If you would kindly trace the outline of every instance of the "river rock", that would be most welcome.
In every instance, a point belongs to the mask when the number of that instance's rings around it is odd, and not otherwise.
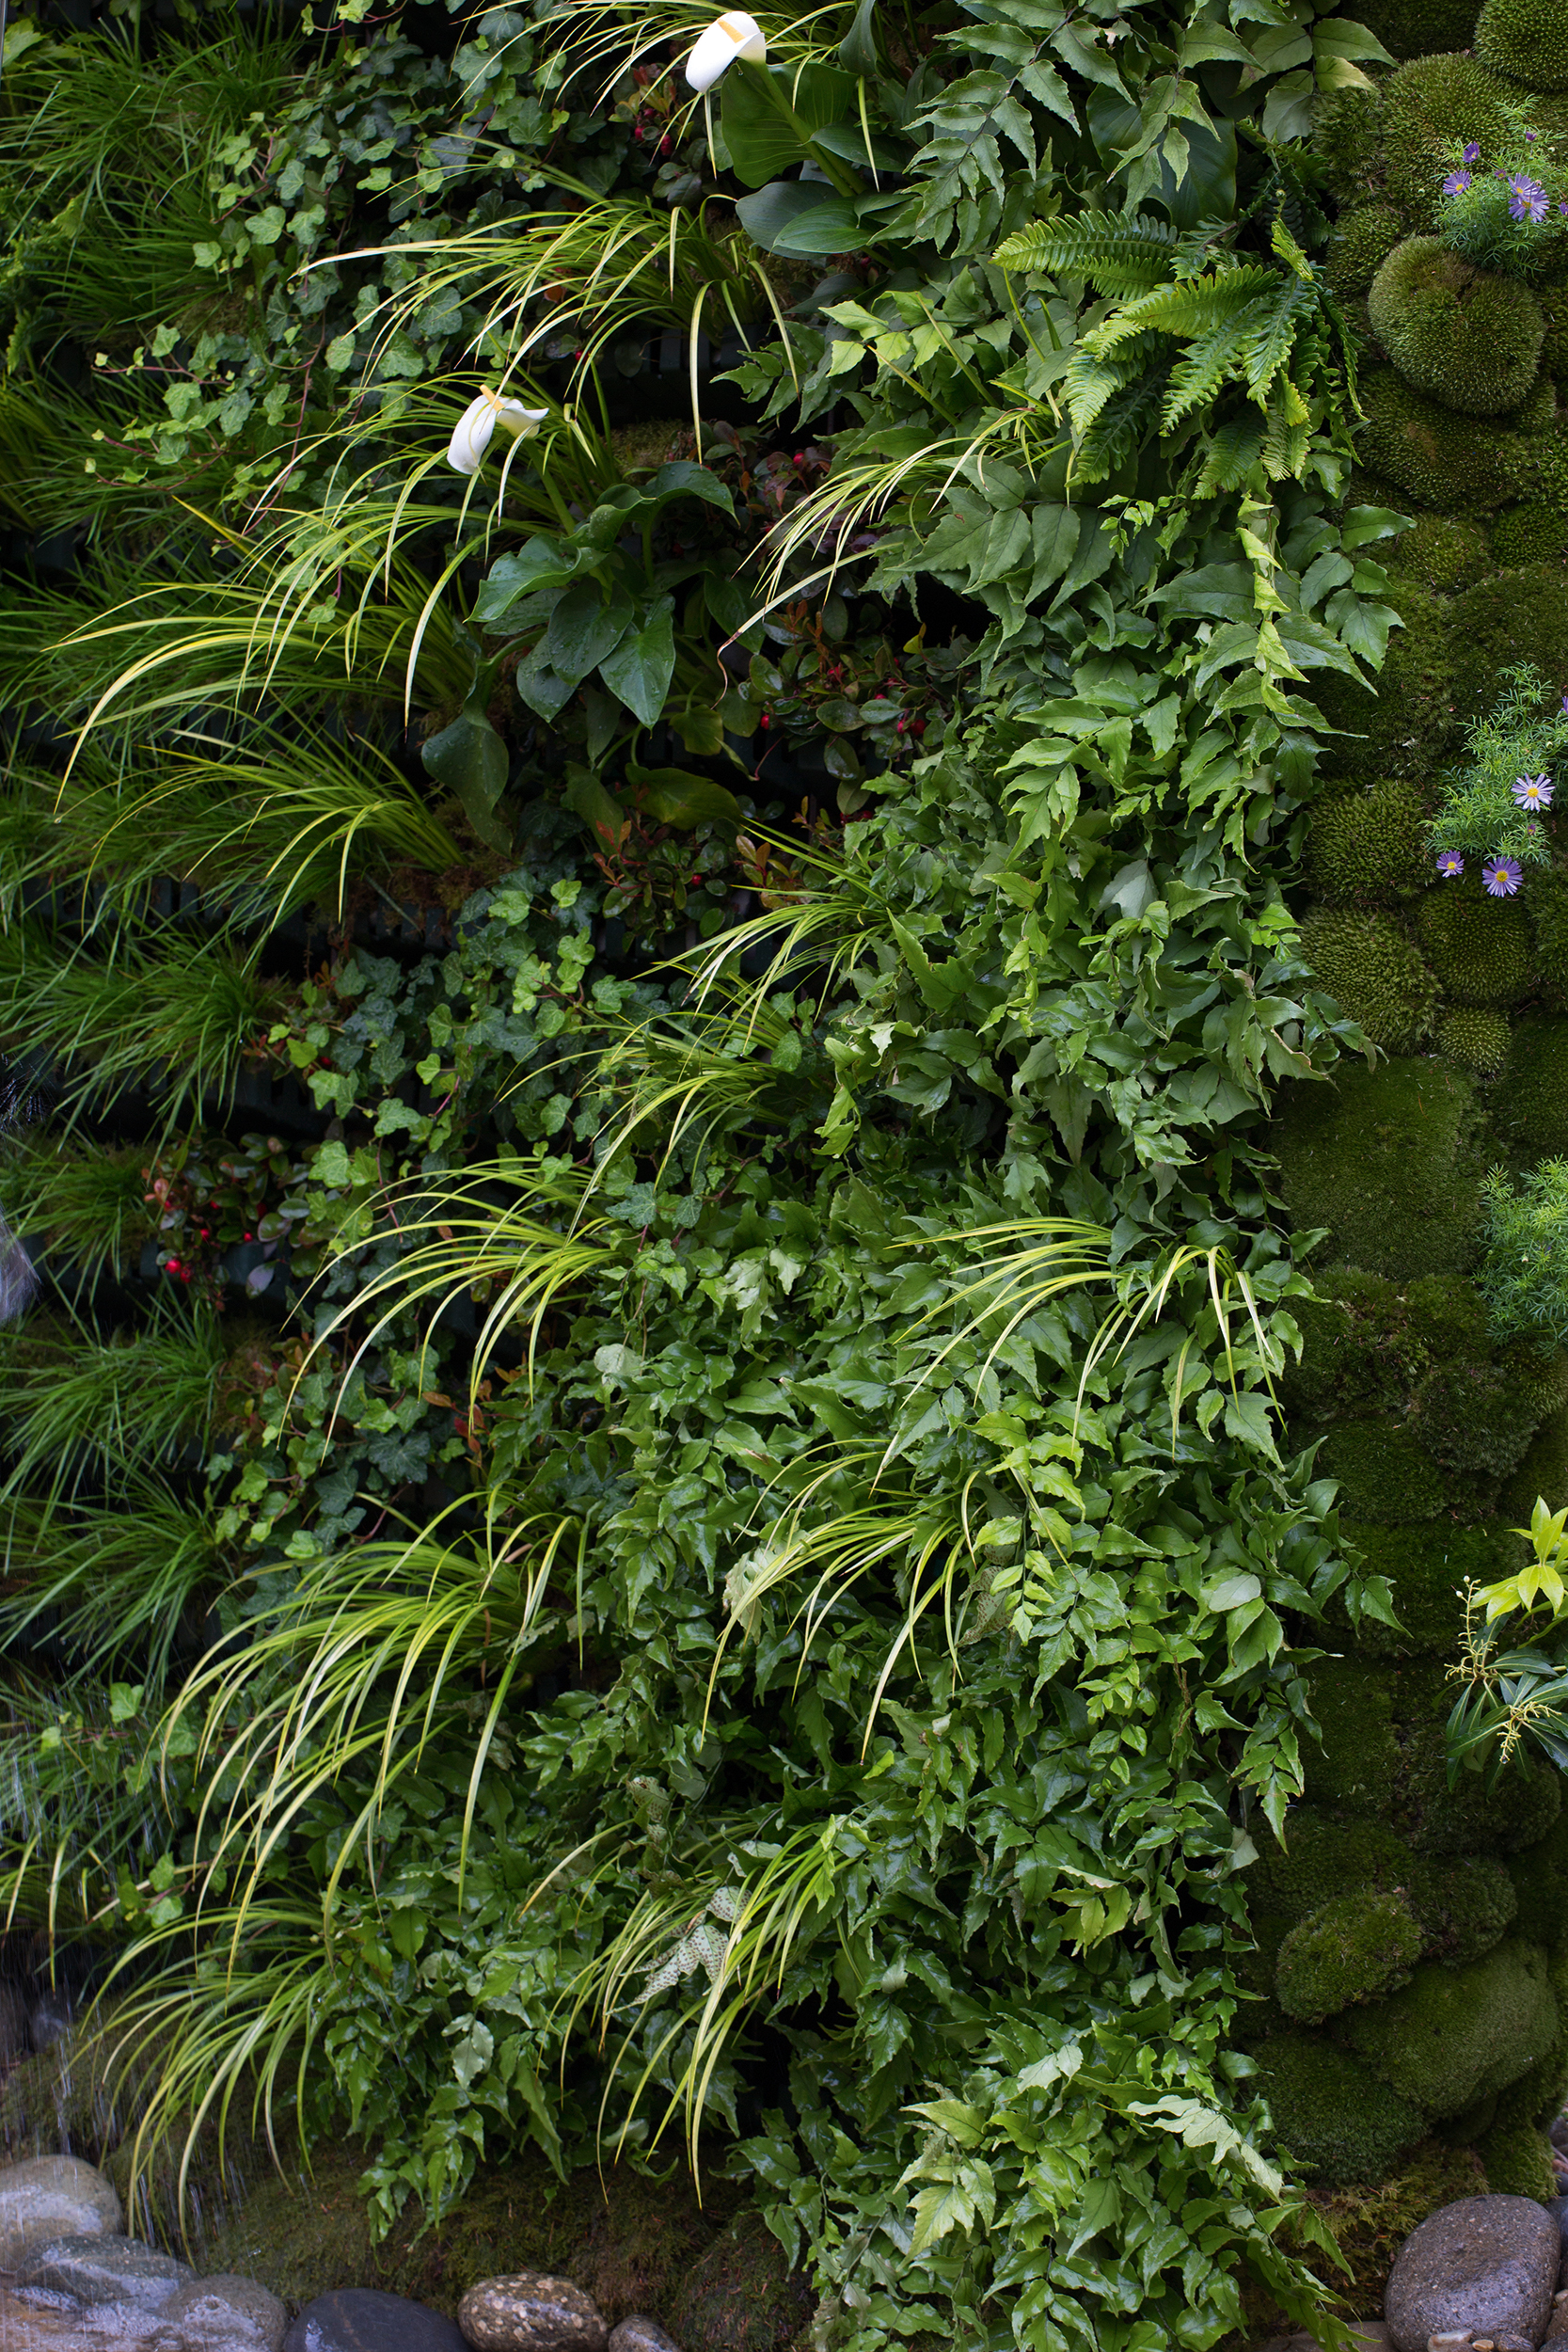
[[[322,2295],[304,2307],[284,2337],[283,2352],[467,2352],[466,2339],[453,2323],[425,2305],[380,2290],[341,2289]]]
[[[31,2247],[16,2281],[20,2288],[64,2296],[86,2309],[109,2304],[150,2310],[159,2310],[196,2276],[190,2266],[154,2248],[124,2236],[66,2235]]]
[[[458,2323],[467,2343],[483,2352],[608,2352],[610,2329],[591,2297],[565,2280],[529,2271],[482,2280],[467,2292],[459,2307]]]
[[[180,2288],[159,2314],[171,2338],[170,2352],[177,2341],[181,2352],[282,2352],[288,2316],[283,2303],[256,2280],[227,2272],[196,2280]]]
[[[13,2269],[25,2259],[28,2249],[41,2241],[68,2236],[84,2237],[119,2233],[124,2225],[120,2201],[112,2184],[95,2167],[71,2156],[46,2156],[0,2167],[0,2268]]]
[[[655,2319],[646,2314],[635,2313],[621,2321],[610,2334],[609,2352],[680,2352],[674,2341]]]
[[[1447,2332],[1493,2337],[1521,2336],[1539,2346],[1550,2316],[1562,2243],[1558,2224],[1542,2205],[1519,2196],[1495,2195],[1462,2200],[1440,2209],[1410,2233],[1395,2261],[1386,2295],[1386,2315],[1396,2352],[1426,2352],[1430,2337]]]

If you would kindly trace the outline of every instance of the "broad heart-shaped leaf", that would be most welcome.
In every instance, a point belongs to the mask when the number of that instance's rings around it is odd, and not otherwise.
[[[856,87],[852,76],[834,68],[809,65],[796,74],[779,67],[754,68],[737,60],[724,76],[721,115],[723,135],[736,174],[751,188],[759,189],[789,167],[806,160],[808,151],[800,135],[764,83],[765,74],[771,81],[778,95],[810,133],[830,123],[852,119],[856,111]]]
[[[658,600],[641,628],[631,628],[599,667],[602,678],[644,725],[653,726],[659,718],[674,670],[675,653],[673,626],[673,598],[666,596]]]
[[[831,255],[853,248],[858,226],[857,208],[823,183],[774,181],[757,193],[737,200],[736,210],[747,233],[762,250],[790,256]],[[813,215],[822,215],[820,228],[814,226]]]
[[[587,676],[619,643],[635,618],[631,598],[622,592],[608,603],[596,580],[587,578],[571,586],[553,612],[540,649],[545,661],[561,677],[576,683]]]
[[[494,813],[508,778],[509,756],[505,744],[486,716],[486,707],[499,663],[494,661],[477,665],[469,695],[457,718],[423,745],[421,756],[427,771],[437,784],[456,794],[476,834],[492,847],[510,849],[512,830]]]
[[[479,625],[491,628],[520,600],[538,590],[565,585],[573,576],[577,562],[575,551],[552,540],[535,534],[519,551],[499,556],[482,587],[471,616]]]
[[[745,820],[739,803],[724,787],[707,778],[677,768],[643,769],[628,761],[626,772],[639,809],[657,822],[685,830],[705,823],[719,823],[736,828]]]
[[[595,522],[607,515],[613,515],[617,538],[628,529],[641,529],[666,503],[683,497],[695,497],[733,516],[733,495],[710,469],[692,461],[679,460],[661,464],[647,485],[616,485],[606,496],[589,521]]]
[[[861,78],[871,78],[877,72],[878,58],[874,34],[876,0],[860,0],[850,28],[840,44],[838,54],[840,63],[849,72]]]

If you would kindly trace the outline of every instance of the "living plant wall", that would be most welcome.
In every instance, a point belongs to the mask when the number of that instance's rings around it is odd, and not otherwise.
[[[1552,814],[1568,710],[1565,624],[1561,307],[1568,285],[1568,48],[1554,14],[1493,0],[1482,9],[1402,5],[1370,17],[1400,64],[1321,106],[1311,140],[1338,213],[1327,276],[1359,318],[1364,409],[1354,497],[1401,507],[1411,521],[1386,557],[1399,617],[1375,703],[1335,678],[1319,702],[1339,728],[1307,829],[1300,898],[1304,947],[1317,974],[1384,1057],[1326,1089],[1289,1089],[1275,1131],[1282,1192],[1296,1228],[1320,1231],[1304,1353],[1285,1380],[1292,1443],[1318,1441],[1317,1470],[1337,1483],[1343,1536],[1394,1593],[1400,1626],[1365,1623],[1352,1651],[1313,1670],[1313,1703],[1324,1739],[1307,1757],[1307,1803],[1250,1881],[1259,1947],[1246,1968],[1266,2004],[1245,2022],[1281,2132],[1321,2179],[1338,2184],[1399,2174],[1428,2134],[1477,2148],[1492,2187],[1549,2196],[1554,2183],[1540,2128],[1560,2106],[1568,2072],[1563,1942],[1568,1847],[1558,1771],[1539,1755],[1496,1785],[1449,1771],[1444,1734],[1467,1628],[1465,1595],[1510,1577],[1535,1505],[1568,1502],[1568,1401],[1556,1232],[1568,1141],[1563,895]]]
[[[1385,452],[1433,399],[1368,359],[1350,256],[1398,205],[1378,179],[1410,17],[1370,26],[1305,0],[988,0],[740,20],[736,56],[687,7],[333,17],[12,18],[0,122],[7,221],[1,1032],[40,1107],[9,1144],[0,1197],[40,1277],[6,1343],[10,1899],[116,1957],[114,2031],[158,2070],[146,2133],[258,2101],[308,2135],[353,2134],[385,2222],[411,2199],[434,2216],[486,2158],[703,2148],[752,2180],[820,2297],[824,2341],[865,2346],[957,2328],[965,2339],[1099,2351],[1211,2346],[1239,2322],[1244,2280],[1312,2317],[1329,2258],[1302,2168],[1334,2175],[1295,2074],[1348,2046],[1323,2008],[1261,2003],[1287,1924],[1318,1913],[1307,1833],[1276,1841],[1307,1776],[1319,1818],[1343,1804],[1357,1626],[1414,1622],[1372,1485],[1502,1517],[1501,1486],[1561,1400],[1481,1334],[1459,1275],[1499,1003],[1450,976],[1496,951],[1470,878],[1417,911],[1439,733],[1554,626],[1545,568],[1494,575],[1467,516],[1422,517]],[[1481,1867],[1439,1869],[1410,1902],[1419,1957],[1506,1969],[1534,2024],[1479,2069],[1474,2099],[1547,2057],[1547,1963]],[[1422,1801],[1428,1849],[1524,1848],[1548,1833],[1556,1780]],[[1453,1434],[1415,1466],[1337,1323],[1397,1327],[1409,1390]],[[1392,1240],[1343,1169],[1369,1129],[1430,1264]],[[1438,1406],[1464,1332],[1486,1427],[1484,1497],[1465,1399]],[[1290,1225],[1335,1231],[1314,1300]],[[1545,465],[1547,390],[1505,446]]]

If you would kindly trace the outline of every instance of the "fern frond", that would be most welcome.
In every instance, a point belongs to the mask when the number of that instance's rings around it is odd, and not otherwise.
[[[1227,379],[1236,373],[1239,356],[1236,336],[1230,325],[1224,325],[1194,342],[1171,373],[1162,418],[1163,427],[1167,432],[1194,410],[1209,405]]]
[[[1115,360],[1100,360],[1082,351],[1073,355],[1062,382],[1069,412],[1075,434],[1082,436],[1094,424],[1109,399],[1143,375],[1155,342],[1152,337],[1119,354]]]
[[[1094,424],[1084,437],[1074,463],[1074,478],[1088,484],[1104,479],[1133,453],[1144,428],[1157,421],[1165,383],[1164,371],[1157,370],[1139,373],[1105,401]]]
[[[1309,447],[1311,414],[1308,405],[1290,376],[1278,384],[1269,406],[1267,427],[1262,451],[1263,468],[1272,480],[1299,479]]]
[[[1296,346],[1298,325],[1305,312],[1316,311],[1315,294],[1310,285],[1293,278],[1283,281],[1277,300],[1248,337],[1244,365],[1248,389],[1260,405],[1265,402],[1277,376],[1288,368]]]
[[[1003,269],[1038,269],[1053,274],[1090,278],[1106,294],[1138,294],[1167,280],[1176,248],[1175,231],[1153,216],[1138,215],[1131,220],[1083,214],[1068,221],[1034,222],[1006,239],[991,258]]]
[[[1266,267],[1250,265],[1212,273],[1207,278],[1157,287],[1128,303],[1083,338],[1085,347],[1097,357],[1105,357],[1131,335],[1151,330],[1191,339],[1207,336],[1229,324],[1238,326],[1236,359],[1240,363],[1239,322],[1262,294],[1275,294],[1280,284],[1277,273]]]
[[[1194,496],[1200,500],[1240,489],[1262,453],[1265,424],[1260,417],[1244,411],[1219,425],[1212,431]]]

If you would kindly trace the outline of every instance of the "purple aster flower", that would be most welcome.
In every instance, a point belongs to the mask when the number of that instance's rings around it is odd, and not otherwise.
[[[1480,162],[1481,151],[1478,143],[1467,143],[1463,150],[1462,161],[1467,167]]]
[[[1467,192],[1472,183],[1472,176],[1468,171],[1456,170],[1448,177],[1443,183],[1443,193],[1452,198]]]
[[[1544,189],[1526,176],[1517,174],[1510,177],[1507,183],[1511,191],[1509,205],[1510,215],[1516,221],[1539,223],[1545,218],[1547,200]]]
[[[1535,776],[1522,776],[1516,779],[1512,790],[1516,804],[1523,809],[1533,810],[1549,808],[1552,804],[1553,787],[1549,775],[1542,774]]]
[[[1526,130],[1525,136],[1528,143],[1535,143],[1539,136],[1538,133],[1533,130]]]
[[[1457,879],[1463,876],[1465,869],[1465,859],[1457,850],[1448,850],[1438,854],[1435,862],[1438,875],[1446,880]]]
[[[1522,868],[1518,861],[1507,856],[1496,856],[1483,864],[1482,876],[1483,884],[1490,896],[1500,897],[1513,896],[1518,890],[1522,881]]]

